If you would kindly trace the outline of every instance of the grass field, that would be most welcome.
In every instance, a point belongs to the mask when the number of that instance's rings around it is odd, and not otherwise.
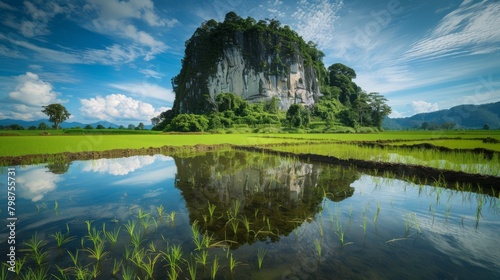
[[[41,131],[32,131],[26,130],[17,132],[21,135],[0,137],[0,156],[17,156],[33,154],[50,154],[67,152],[100,151],[115,149],[135,149],[166,146],[177,146],[203,144],[207,145],[226,144],[251,145],[289,143],[312,141],[402,141],[398,144],[425,143],[455,148],[469,148],[481,147],[493,150],[500,150],[500,144],[484,144],[479,140],[465,140],[490,137],[500,140],[500,131],[455,131],[447,132],[405,131],[395,131],[367,134],[166,134],[148,131],[106,130],[102,130],[103,134],[98,130],[86,131],[82,130],[76,131],[48,131],[51,136],[40,136]],[[444,138],[462,138],[463,140],[442,139]]]

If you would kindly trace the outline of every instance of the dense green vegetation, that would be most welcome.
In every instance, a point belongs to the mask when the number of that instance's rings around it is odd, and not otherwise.
[[[268,130],[272,127],[275,131],[289,128],[311,130],[318,132],[336,132],[373,131],[373,129],[362,129],[366,127],[381,129],[383,118],[392,112],[385,99],[380,93],[367,93],[352,80],[356,78],[355,70],[340,63],[336,63],[326,68],[322,61],[324,53],[317,49],[313,42],[306,43],[299,35],[288,26],[283,26],[276,20],[257,21],[250,17],[244,19],[231,12],[226,15],[224,22],[212,20],[203,23],[186,43],[186,49],[181,71],[172,81],[176,97],[173,108],[152,119],[154,130],[179,131],[215,131],[237,127],[249,127],[255,132],[263,132],[264,128]],[[285,61],[303,60],[303,64],[312,68],[318,78],[322,96],[312,107],[302,107],[298,104],[290,106],[287,112],[280,112],[278,108],[278,100],[274,97],[266,102],[250,104],[233,93],[219,93],[213,101],[205,92],[203,96],[189,96],[189,115],[179,109],[180,97],[188,93],[190,88],[204,88],[192,83],[204,83],[216,70],[217,60],[223,56],[224,45],[235,43],[243,49],[245,61],[257,72],[262,72],[267,75],[288,74],[290,70]],[[272,54],[273,60],[269,61],[261,54]]]

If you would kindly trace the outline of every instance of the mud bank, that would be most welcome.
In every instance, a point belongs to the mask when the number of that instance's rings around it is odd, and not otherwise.
[[[18,156],[0,157],[0,166],[7,166],[33,164],[37,164],[53,162],[68,162],[78,160],[88,160],[106,158],[117,158],[141,155],[153,155],[157,154],[170,155],[181,155],[196,152],[202,152],[226,148],[230,148],[230,145],[200,145],[188,146],[173,146],[153,147],[138,149],[118,149],[103,151],[68,152],[53,154],[42,154]]]

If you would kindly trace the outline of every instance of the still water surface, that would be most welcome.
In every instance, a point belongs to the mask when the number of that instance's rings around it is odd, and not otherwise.
[[[215,277],[221,279],[500,279],[500,251],[498,245],[500,226],[500,204],[498,197],[412,184],[398,179],[374,177],[354,169],[261,154],[232,151],[218,151],[179,157],[158,155],[16,167],[16,215],[18,219],[16,229],[17,259],[27,258],[22,270],[45,268],[48,275],[60,276],[55,265],[65,269],[67,275],[76,274],[76,268],[99,271],[98,279],[124,279],[126,271],[145,279],[149,273],[129,257],[134,246],[127,228],[134,224],[133,234],[141,237],[136,251],[142,250],[144,263],[159,255],[153,274],[154,279],[166,279],[172,272],[167,255],[173,245],[181,245],[183,260],[175,266],[181,280],[189,277],[188,261],[192,259],[195,264],[207,252],[207,264],[197,263],[196,279],[210,279],[214,262],[219,264]],[[41,250],[47,252],[40,267],[29,252],[20,250],[35,233],[44,243]],[[103,240],[105,254],[99,262],[90,255],[93,248],[90,228]],[[70,229],[68,242],[58,248],[53,234],[66,232]],[[193,238],[193,226],[199,230],[195,238],[201,242],[204,235],[211,237],[209,245],[198,248]],[[106,238],[104,231],[118,233],[116,244]],[[68,251],[79,256],[76,266],[69,257]],[[7,180],[5,167],[0,178],[5,188]],[[8,233],[4,227],[0,232],[1,239],[6,240]],[[230,268],[230,258],[236,260],[236,268]],[[5,203],[7,194],[3,192],[0,197]],[[112,268],[121,263],[115,275]],[[1,213],[6,217],[6,204]]]

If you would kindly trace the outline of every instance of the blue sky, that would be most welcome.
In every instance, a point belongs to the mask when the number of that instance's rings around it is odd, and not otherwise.
[[[385,96],[393,110],[392,117],[410,116],[417,113],[446,109],[459,104],[480,104],[500,101],[500,1],[429,1],[393,0],[384,1],[352,0],[304,0],[298,1],[276,0],[211,0],[158,1],[148,0],[89,0],[67,1],[59,0],[37,1],[0,0],[0,119],[9,118],[31,120],[47,117],[40,112],[42,105],[60,102],[72,113],[71,121],[89,122],[106,120],[121,124],[144,122],[150,124],[149,119],[172,106],[174,95],[171,89],[171,78],[179,73],[184,50],[184,43],[201,23],[212,18],[222,22],[227,12],[232,11],[243,17],[251,16],[256,19],[274,18],[295,30],[307,41],[312,40],[326,55],[324,62],[326,66],[340,61],[357,71],[356,83],[368,92],[379,92]]]

